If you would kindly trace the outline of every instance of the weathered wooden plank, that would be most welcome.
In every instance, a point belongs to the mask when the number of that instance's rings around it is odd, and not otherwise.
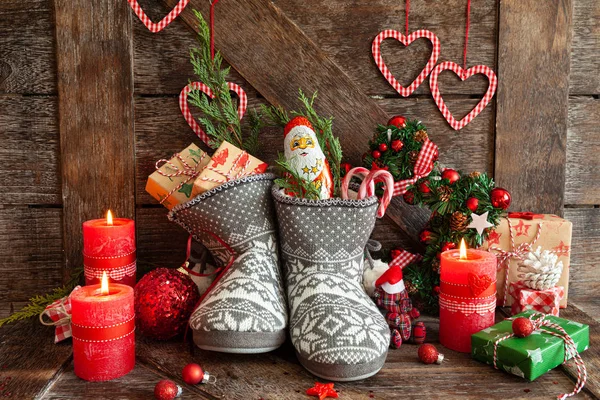
[[[597,54],[600,54],[600,24],[597,23],[600,19],[600,3],[596,0],[578,0],[573,3],[573,39],[571,57],[570,88],[570,94],[600,94],[600,59]]]
[[[600,160],[598,156],[600,152],[600,135],[598,135],[598,124],[600,120],[600,100],[592,97],[573,97],[569,97],[569,113],[567,142],[566,163],[565,203],[575,205],[579,204],[586,205],[600,204],[600,184],[598,178],[598,171],[600,171]]]
[[[313,0],[310,7],[299,7],[296,0],[275,0],[276,5],[309,36],[359,87],[364,92],[370,94],[397,94],[380,72],[372,58],[371,49],[372,42],[378,33],[386,29],[396,29],[405,34],[405,2],[396,0],[376,0],[360,3],[343,0]],[[420,29],[429,29],[437,35],[441,43],[440,61],[454,61],[462,64],[466,15],[466,1],[450,0],[441,2],[411,2],[410,9],[409,27],[411,32]],[[468,59],[469,65],[484,64],[496,69],[497,22],[497,2],[493,0],[483,0],[472,4]],[[408,86],[420,72],[430,56],[431,46],[426,39],[420,39],[408,47],[388,38],[382,45],[382,55],[387,65],[402,85]],[[442,94],[483,94],[487,87],[487,78],[478,75],[463,83],[452,73],[442,73],[439,79]],[[416,94],[430,94],[427,80],[417,89]]]
[[[57,112],[57,100],[56,96],[46,97],[38,97],[14,95],[0,95],[0,141],[2,145],[0,152],[0,185],[3,189],[3,204],[60,204],[62,201],[59,170],[59,142]]]
[[[118,217],[133,217],[135,204],[134,195],[133,73],[132,54],[131,10],[126,2],[56,0],[56,24],[60,126],[63,186],[66,271],[81,263],[81,224],[84,220],[99,217],[110,207]]]
[[[507,0],[500,3],[499,74],[500,78],[497,99],[497,119],[495,177],[499,185],[509,190],[513,197],[512,210],[531,210],[561,214],[564,201],[568,89],[572,20],[572,1],[564,0],[548,3],[542,3],[532,0],[521,1]]]
[[[18,310],[20,305],[34,295],[46,293],[53,288],[61,285],[63,256],[62,249],[62,210],[57,208],[30,208],[22,206],[0,206],[0,263],[0,285],[3,289],[0,293],[0,302],[3,306],[0,312],[0,318],[7,316],[11,312],[11,302],[18,302],[12,306],[12,310]]]
[[[2,0],[0,4],[0,93],[56,94],[56,68],[53,44],[54,42],[52,0],[34,0],[25,2],[17,0]]]

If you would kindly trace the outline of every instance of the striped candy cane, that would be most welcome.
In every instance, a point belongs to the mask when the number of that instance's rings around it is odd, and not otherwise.
[[[380,200],[380,203],[377,214],[378,218],[382,218],[385,214],[386,210],[390,203],[394,194],[394,179],[390,172],[380,169],[370,173],[362,183],[359,190],[358,199],[363,198],[366,194],[367,186],[370,188],[374,186],[374,182],[380,181],[384,183],[384,193]]]
[[[356,176],[362,177],[363,181],[361,189],[366,179],[370,172],[369,170],[363,167],[355,167],[348,172],[345,176],[342,182],[341,195],[342,199],[349,199],[348,190],[349,192],[349,185],[353,177]],[[369,197],[374,195],[375,189],[374,184],[372,181],[370,184],[369,191],[365,194]],[[358,199],[364,198],[359,195]]]

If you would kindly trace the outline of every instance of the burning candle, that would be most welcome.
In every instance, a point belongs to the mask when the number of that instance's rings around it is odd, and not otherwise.
[[[109,287],[108,277],[104,273],[101,284],[82,287],[72,292],[71,299],[73,350],[74,371],[77,376],[88,381],[104,381],[114,379],[127,374],[135,367],[135,347],[134,290],[130,286],[112,283]]]
[[[113,218],[109,209],[106,219],[97,219],[83,222],[84,266],[84,272],[87,285],[99,284],[103,271],[107,271],[109,278],[113,281],[134,287],[136,280],[136,257],[135,224],[133,220],[122,218]]]
[[[496,301],[496,270],[497,260],[495,255],[489,252],[471,249],[467,249],[463,239],[460,246],[460,250],[452,250],[441,253],[439,303],[440,307],[439,336],[440,343],[447,348],[461,352],[471,352],[471,335],[494,324]]]

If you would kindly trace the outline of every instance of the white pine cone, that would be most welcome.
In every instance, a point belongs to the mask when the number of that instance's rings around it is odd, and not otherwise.
[[[517,269],[519,273],[518,276],[527,287],[536,290],[545,290],[556,286],[561,276],[563,268],[562,261],[557,263],[558,256],[552,252],[547,250],[542,251],[541,247],[538,247],[536,251],[527,253],[525,259],[519,263]]]

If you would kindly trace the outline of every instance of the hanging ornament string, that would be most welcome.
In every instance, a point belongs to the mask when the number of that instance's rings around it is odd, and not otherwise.
[[[405,35],[408,36],[409,34],[409,20],[410,4],[410,0],[406,0],[405,5]]]
[[[210,3],[211,4],[210,9],[210,44],[211,60],[214,60],[215,51],[214,50],[214,9],[219,0],[211,0]]]
[[[468,41],[469,37],[470,21],[470,16],[471,0],[468,0],[467,4],[466,17],[466,24],[465,39],[463,53],[463,68],[467,70],[467,57]]]

